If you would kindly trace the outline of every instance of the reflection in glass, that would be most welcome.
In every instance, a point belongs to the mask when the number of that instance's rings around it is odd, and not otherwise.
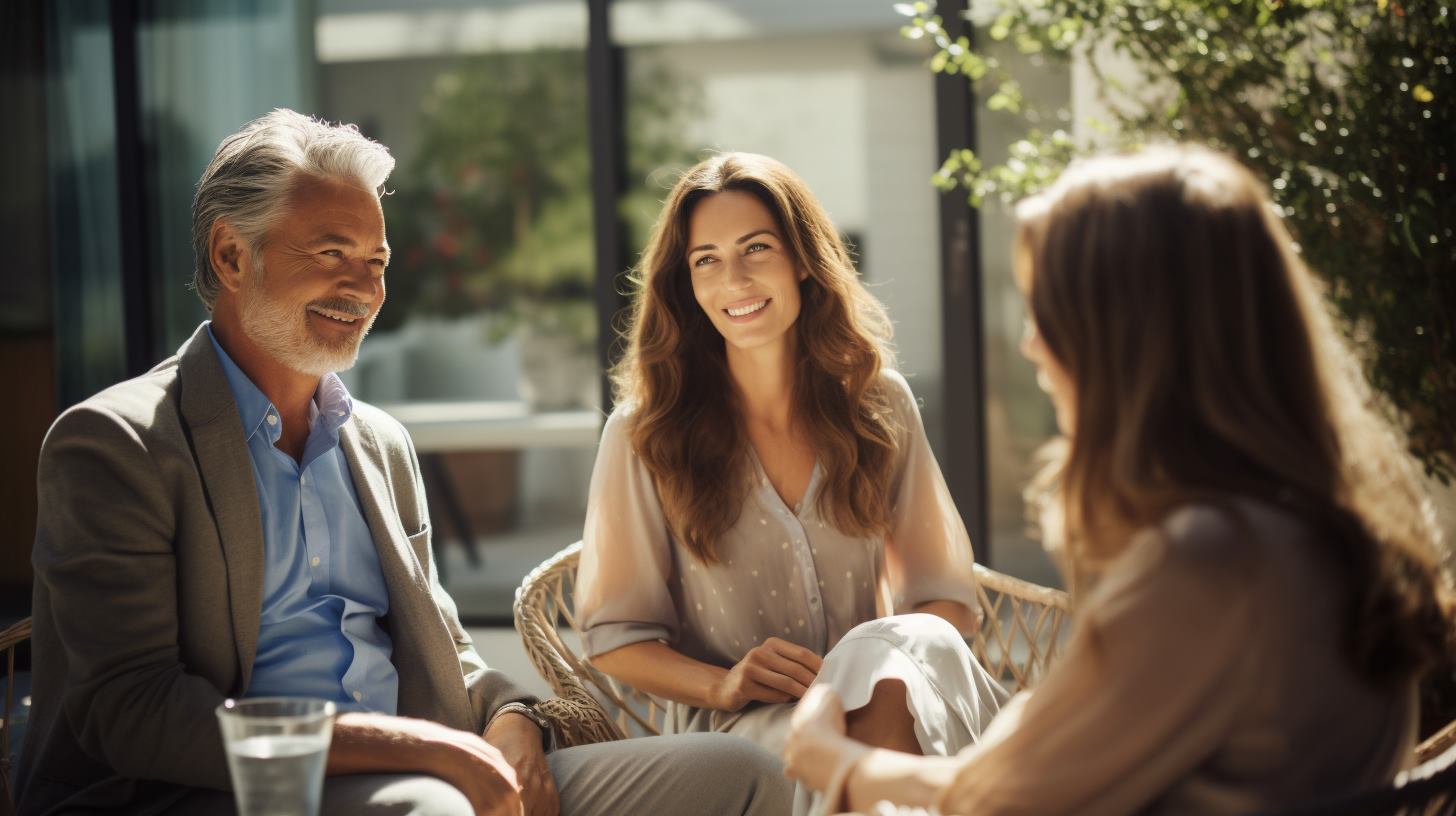
[[[1025,310],[1011,270],[1015,224],[1007,207],[990,200],[980,209],[984,320],[989,528],[995,569],[1045,585],[1060,586],[1062,581],[1039,541],[1028,535],[1028,521],[1021,494],[1034,472],[1036,450],[1057,432],[1051,403],[1037,385],[1034,367],[1020,355],[1019,346],[1025,322]],[[1070,70],[1064,64],[1019,54],[1006,43],[994,43],[987,49],[1020,80],[1030,116],[1054,117],[1066,128],[1071,88]],[[1009,144],[1024,132],[1025,124],[1008,112],[977,111],[977,142],[984,162],[1004,162]]]
[[[280,106],[310,113],[313,61],[307,38],[308,23],[297,3],[274,0],[150,0],[140,3],[138,45],[142,137],[148,148],[149,262],[160,297],[162,330],[160,355],[172,354],[207,314],[189,285],[193,271],[190,208],[197,181],[222,139],[238,130],[243,124]]]
[[[467,618],[508,618],[512,593],[526,571],[581,535],[587,482],[596,446],[600,374],[595,356],[594,267],[585,55],[587,14],[582,2],[322,2],[315,28],[321,114],[352,123],[389,147],[399,161],[383,203],[393,257],[388,274],[388,298],[355,368],[344,376],[353,394],[393,412],[414,435],[430,496],[437,551],[448,587]]]
[[[935,145],[934,79],[924,66],[925,46],[899,37],[900,16],[883,0],[816,0],[812,2],[697,2],[693,0],[612,3],[612,27],[618,43],[626,46],[629,121],[642,103],[639,90],[663,75],[674,77],[688,112],[678,137],[693,152],[681,162],[631,169],[625,210],[639,223],[649,223],[678,173],[711,150],[739,150],[767,154],[789,165],[804,178],[857,249],[857,263],[872,292],[885,302],[895,323],[900,365],[922,403],[928,434],[939,458],[955,455],[943,449],[941,330],[937,200],[928,180],[939,163]],[[634,131],[628,134],[628,150],[635,150],[641,137]],[[645,233],[633,233],[633,253],[640,251]]]
[[[47,94],[48,168],[52,222],[58,233],[52,242],[56,291],[68,294],[56,300],[56,368],[61,407],[72,404],[124,378],[125,370],[115,126],[111,41],[108,4],[103,0],[47,4],[47,49],[51,87]]]

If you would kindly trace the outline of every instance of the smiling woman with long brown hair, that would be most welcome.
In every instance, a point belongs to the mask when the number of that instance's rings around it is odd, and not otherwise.
[[[1412,759],[1418,676],[1450,645],[1448,582],[1439,567],[1437,534],[1413,464],[1372,406],[1372,398],[1260,183],[1233,160],[1200,148],[1159,148],[1077,163],[1052,188],[1020,204],[1016,268],[1030,311],[1023,351],[1036,365],[1063,432],[1032,495],[1075,589],[1078,625],[1065,654],[1037,688],[1011,701],[977,745],[952,758],[927,759],[871,749],[843,736],[843,715],[831,694],[803,702],[787,749],[790,774],[863,810],[881,800],[953,813],[1238,813],[1281,808],[1384,783]]]
[[[971,660],[960,633],[978,625],[971,544],[939,472],[908,385],[892,367],[889,322],[881,305],[865,290],[830,219],[800,178],[779,161],[735,152],[708,159],[689,171],[671,191],[638,272],[627,354],[615,373],[619,406],[606,423],[592,483],[575,600],[586,652],[607,673],[678,703],[680,729],[733,731],[778,748],[791,706],[815,680],[834,684],[848,702],[855,734],[909,751],[953,749],[968,742],[999,703],[999,691]],[[911,658],[929,653],[954,655],[942,687],[930,682]],[[878,654],[889,643],[901,644],[902,662]],[[895,611],[931,613],[885,618]]]

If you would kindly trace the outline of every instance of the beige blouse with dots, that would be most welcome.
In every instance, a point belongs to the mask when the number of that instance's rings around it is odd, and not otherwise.
[[[800,506],[786,507],[753,457],[754,483],[738,518],[719,543],[720,563],[709,566],[696,559],[669,532],[650,473],[629,444],[631,407],[619,407],[606,422],[590,487],[583,551],[576,585],[575,608],[587,656],[595,656],[635,642],[658,639],[688,657],[729,668],[770,635],[783,638],[824,655],[856,624],[934,600],[952,600],[977,610],[971,543],[930,448],[910,387],[897,371],[883,373],[900,436],[900,453],[888,489],[892,498],[891,534],[886,539],[846,536],[818,514],[815,500],[824,477],[817,463]],[[717,716],[695,728],[722,729],[728,722]],[[683,712],[690,720],[702,720],[691,710]]]

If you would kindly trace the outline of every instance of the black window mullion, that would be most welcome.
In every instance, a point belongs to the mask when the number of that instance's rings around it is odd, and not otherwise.
[[[958,189],[940,197],[944,382],[944,421],[947,456],[941,464],[953,498],[971,536],[978,561],[992,563],[989,527],[988,477],[985,415],[984,328],[979,216]],[[975,102],[964,76],[937,73],[935,80],[938,156],[946,156],[951,150],[976,146]],[[950,0],[937,5],[951,39],[963,36],[974,39],[974,29],[965,18],[968,0]]]
[[[146,173],[149,165],[143,139],[140,91],[140,69],[137,43],[140,18],[139,0],[113,0],[110,4],[110,29],[112,50],[120,240],[120,251],[126,375],[135,376],[145,372],[154,364],[158,355],[157,340],[157,295],[148,261],[149,226],[147,216]]]
[[[617,358],[615,344],[618,317],[627,306],[627,300],[618,283],[625,264],[625,244],[623,227],[619,214],[619,202],[623,192],[626,160],[623,90],[623,51],[612,42],[610,20],[610,0],[587,0],[589,11],[588,53],[587,58],[593,214],[595,247],[595,296],[598,331],[598,358],[603,373],[601,405],[606,412],[612,408],[611,384],[605,375]]]

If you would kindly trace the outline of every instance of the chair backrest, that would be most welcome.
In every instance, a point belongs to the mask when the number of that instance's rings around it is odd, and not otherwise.
[[[619,739],[631,736],[656,735],[669,732],[667,720],[672,708],[666,702],[621,683],[595,669],[580,653],[579,627],[575,619],[571,601],[582,543],[578,542],[560,551],[527,575],[516,594],[514,612],[517,630],[523,640],[528,657],[559,698],[572,701],[582,708],[588,708],[586,701],[596,702],[605,715],[604,739]]]
[[[3,703],[3,718],[0,722],[0,815],[6,816],[14,812],[14,801],[12,775],[11,734],[14,715],[17,710],[15,704],[15,664],[17,648],[30,638],[32,620],[27,618],[0,632],[0,648],[5,664],[5,691]]]
[[[1449,749],[1456,745],[1456,719],[1428,737],[1417,746],[1415,753],[1416,762],[1423,765],[1449,753]]]
[[[1050,667],[1069,631],[1066,625],[1070,604],[1067,593],[1006,575],[978,564],[975,568],[978,595],[984,617],[982,625],[970,645],[973,653],[987,671],[1012,692],[1032,687]]]
[[[581,706],[593,698],[606,710],[613,738],[671,733],[671,705],[666,701],[644,693],[599,672],[580,655],[579,629],[570,603],[582,544],[578,542],[557,553],[526,577],[518,591],[514,607],[517,627],[532,663],[558,696]],[[1063,633],[1069,603],[1065,593],[1007,576],[977,565],[978,595],[985,616],[982,628],[971,643],[972,651],[990,673],[1013,691],[1028,686],[1043,674],[1054,658]]]

